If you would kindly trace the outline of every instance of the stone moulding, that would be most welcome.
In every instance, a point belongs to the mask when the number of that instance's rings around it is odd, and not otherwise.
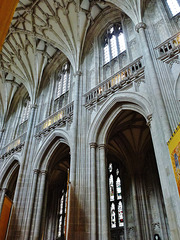
[[[7,145],[3,148],[2,149],[1,153],[3,154],[0,157],[0,159],[3,159],[9,156],[10,156],[16,152],[20,152],[24,146],[26,137],[26,131],[25,133]]]
[[[107,98],[109,96],[118,91],[126,89],[129,86],[134,82],[136,82],[143,81],[144,77],[144,70],[145,68],[142,59],[142,57],[140,57],[124,68],[122,69],[111,77],[101,83],[94,88],[92,89],[84,95],[85,100],[85,104],[84,105],[87,109],[91,109],[92,106],[101,102]]]
[[[73,102],[72,102],[66,106],[53,114],[37,125],[36,126],[36,132],[35,137],[38,139],[42,137],[40,136],[45,136],[50,132],[55,129],[55,128],[64,126],[66,123],[70,123],[71,124],[73,120]]]
[[[155,46],[155,50],[157,50],[158,55],[157,59],[169,64],[173,59],[178,59],[178,55],[180,52],[180,32],[179,32],[156,47]]]

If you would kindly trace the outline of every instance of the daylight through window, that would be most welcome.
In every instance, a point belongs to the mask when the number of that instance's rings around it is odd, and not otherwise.
[[[122,31],[122,28],[120,24],[115,24],[109,28],[108,29],[105,34],[104,37],[103,41],[104,58],[104,62],[105,64],[109,62],[111,60],[116,57],[126,49],[124,35]]]
[[[123,235],[124,227],[124,223],[122,195],[121,183],[119,167],[115,164],[111,162],[108,167],[109,185],[109,191],[110,213],[110,220],[111,232],[112,236],[114,236],[120,234],[121,236]]]
[[[167,3],[173,16],[174,16],[180,12],[180,4],[178,0],[167,0]]]
[[[57,90],[57,94],[56,96],[57,98],[61,96],[63,94],[69,90],[70,82],[70,67],[69,63],[65,63],[60,71],[59,70],[58,77]]]

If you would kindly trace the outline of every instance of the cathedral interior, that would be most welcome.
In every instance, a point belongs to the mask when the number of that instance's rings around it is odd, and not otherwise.
[[[180,147],[177,152],[174,166],[168,148],[168,143],[177,130],[180,122],[180,0],[2,0],[0,4],[0,72],[0,240],[180,240],[180,174]]]

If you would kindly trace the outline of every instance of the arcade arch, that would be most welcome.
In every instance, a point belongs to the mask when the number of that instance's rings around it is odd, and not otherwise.
[[[133,100],[133,95],[131,100],[124,97],[122,99],[117,96],[105,103],[92,125],[89,135],[89,139],[91,139],[90,148],[90,157],[91,165],[95,167],[96,180],[91,183],[97,190],[97,196],[100,200],[97,206],[97,211],[100,216],[98,224],[102,230],[98,232],[100,239],[122,240],[131,239],[153,239],[157,234],[162,239],[169,239],[167,217],[161,187],[153,145],[148,120],[151,116],[151,112],[146,101],[141,102],[138,98]],[[121,190],[117,181],[120,177]],[[117,198],[119,193],[121,193],[121,198]],[[110,170],[113,168],[115,169],[114,173]],[[106,115],[104,110],[106,108]]]

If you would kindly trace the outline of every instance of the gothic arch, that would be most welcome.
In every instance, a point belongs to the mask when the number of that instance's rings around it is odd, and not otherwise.
[[[145,119],[148,123],[148,121],[152,114],[152,108],[150,102],[144,96],[137,93],[129,92],[123,92],[115,94],[105,102],[101,109],[95,117],[89,131],[88,140],[89,143],[96,142],[101,144],[105,144],[107,131],[112,123],[113,121],[119,113],[120,111],[125,110],[132,110],[137,112],[144,116]],[[105,122],[103,126],[103,120],[107,117],[106,121]],[[120,104],[117,107],[113,109],[114,108],[116,104]],[[110,121],[107,120],[110,119]]]
[[[70,147],[71,150],[71,148],[69,142],[69,135],[63,130],[54,130],[54,132],[47,137],[42,144],[39,149],[37,154],[35,158],[34,169],[36,169],[47,170],[47,169],[49,165],[49,161],[53,152],[57,149],[60,144],[63,143]],[[49,147],[49,150],[46,156],[45,154],[46,152]],[[44,155],[44,159],[43,157]]]
[[[3,188],[7,188],[14,174],[17,170],[17,167],[18,169],[20,165],[19,156],[17,155],[13,155],[10,159],[5,165],[2,169],[0,173],[0,177],[1,187]]]

